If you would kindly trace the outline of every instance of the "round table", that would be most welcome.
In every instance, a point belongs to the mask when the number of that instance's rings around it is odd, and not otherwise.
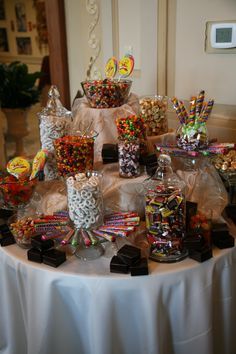
[[[0,354],[145,354],[232,354],[236,352],[236,338],[235,334],[236,320],[236,248],[222,250],[214,249],[214,257],[202,264],[188,258],[181,262],[172,264],[162,264],[149,261],[149,275],[132,277],[128,274],[120,274],[110,273],[109,268],[110,259],[103,256],[97,260],[85,262],[72,256],[58,268],[52,268],[46,265],[27,261],[27,252],[16,245],[0,248],[1,271],[0,276]]]

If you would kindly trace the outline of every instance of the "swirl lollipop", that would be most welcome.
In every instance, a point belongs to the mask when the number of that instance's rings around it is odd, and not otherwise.
[[[132,55],[128,54],[122,58],[120,59],[119,64],[119,73],[121,77],[121,78],[125,78],[129,76],[132,72],[134,67],[134,57]]]

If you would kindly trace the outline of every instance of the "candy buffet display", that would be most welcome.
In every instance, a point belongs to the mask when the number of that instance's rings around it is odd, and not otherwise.
[[[168,123],[166,113],[168,105],[168,96],[153,95],[155,96],[147,96],[140,98],[140,108],[141,114],[145,121],[147,128],[147,136],[154,136],[164,134],[168,132]]]
[[[184,182],[179,179],[177,175],[173,173],[171,166],[171,160],[169,156],[163,154],[159,156],[158,162],[159,166],[153,177],[145,181],[144,185],[145,191],[145,208],[147,235],[149,241],[151,245],[151,251],[150,258],[160,262],[173,262],[181,260],[187,256],[187,252],[183,246],[183,242],[185,235],[185,197],[184,190],[185,186]]]
[[[207,147],[209,143],[208,138],[208,134],[207,130],[206,123],[212,110],[214,104],[214,100],[204,101],[205,95],[205,91],[202,90],[197,97],[192,97],[190,103],[189,111],[188,113],[185,107],[183,101],[179,100],[175,97],[172,98],[172,102],[180,123],[180,126],[176,133],[177,145],[181,148],[187,150],[192,150],[203,149]]]
[[[94,154],[94,137],[90,136],[82,136],[66,136],[59,138],[54,141],[55,154],[57,165],[58,172],[60,176],[74,175],[79,172],[84,172],[87,170],[93,170]]]
[[[62,137],[68,135],[72,118],[71,112],[64,107],[59,99],[60,95],[56,86],[51,86],[51,87],[48,93],[49,98],[46,107],[42,111],[38,113],[39,121],[40,137],[41,145],[42,149],[46,149],[49,153],[49,155],[46,166],[44,171],[46,180],[56,179],[58,176],[57,168],[54,156],[54,140]]]

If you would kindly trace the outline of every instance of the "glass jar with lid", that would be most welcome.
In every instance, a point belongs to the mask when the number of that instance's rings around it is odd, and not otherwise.
[[[165,154],[160,154],[158,161],[159,166],[154,176],[144,182],[145,198],[145,212],[147,235],[148,240],[151,246],[150,254],[150,258],[156,261],[163,262],[175,262],[181,260],[187,256],[187,252],[183,246],[183,242],[185,235],[185,206],[186,202],[185,197],[185,184],[173,171],[171,165],[171,158]]]
[[[68,134],[72,120],[72,116],[71,112],[66,109],[62,104],[60,100],[60,95],[58,90],[56,86],[52,85],[48,93],[48,100],[47,105],[42,111],[38,113],[40,134],[41,148],[46,149],[49,153],[48,159],[45,166],[44,171],[46,180],[50,180],[55,179],[59,177],[57,170],[57,167],[54,155],[54,140],[62,137]]]

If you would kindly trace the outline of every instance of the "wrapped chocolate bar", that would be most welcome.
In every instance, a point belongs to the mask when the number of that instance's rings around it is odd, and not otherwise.
[[[145,209],[147,237],[151,245],[151,249],[150,258],[160,262],[175,262],[181,260],[187,256],[187,252],[184,247],[183,242],[185,235],[185,195],[184,191],[185,187],[185,183],[172,171],[171,164],[171,158],[167,155],[162,154],[159,156],[158,163],[159,167],[153,177],[148,179],[144,182],[145,194]]]
[[[40,131],[40,138],[42,149],[48,150],[49,154],[47,162],[45,166],[45,179],[48,180],[59,178],[58,177],[56,162],[54,156],[54,146],[53,144],[54,140],[62,137],[68,134],[72,118],[71,112],[64,107],[59,99],[60,95],[56,86],[51,86],[48,95],[49,99],[48,100],[47,105],[38,115],[40,123],[39,125]]]

